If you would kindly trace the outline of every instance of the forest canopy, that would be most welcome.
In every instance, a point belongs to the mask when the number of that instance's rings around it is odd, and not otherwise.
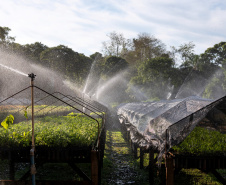
[[[22,45],[16,42],[14,37],[10,36],[11,29],[7,27],[0,27],[0,48],[5,51],[23,56],[28,62],[40,65],[50,69],[62,75],[65,79],[69,79],[76,82],[81,90],[84,88],[85,82],[93,67],[91,86],[88,93],[91,97],[96,91],[99,83],[104,83],[120,74],[120,83],[113,87],[120,94],[115,96],[111,101],[117,103],[133,101],[146,101],[162,99],[177,98],[182,98],[192,95],[196,95],[208,98],[217,98],[224,95],[226,91],[226,42],[217,43],[213,46],[206,49],[204,53],[198,54],[194,53],[195,44],[192,42],[181,44],[179,47],[171,46],[169,51],[166,49],[166,45],[159,39],[154,36],[147,33],[139,33],[136,38],[126,39],[122,33],[112,32],[107,35],[109,39],[102,43],[102,51],[98,51],[89,56],[74,51],[67,46],[61,45],[50,47],[38,41],[34,43]],[[106,93],[109,99],[113,90],[109,89]]]

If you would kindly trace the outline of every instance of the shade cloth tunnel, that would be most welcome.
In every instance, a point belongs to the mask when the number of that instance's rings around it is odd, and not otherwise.
[[[143,147],[147,149],[152,149],[159,152],[159,161],[161,158],[165,151],[168,152],[170,148],[181,143],[192,131],[203,118],[205,118],[210,111],[216,108],[219,111],[226,109],[226,96],[220,98],[215,100],[207,99],[195,96],[191,96],[183,99],[165,100],[150,102],[146,102],[132,103],[122,104],[117,108],[117,113],[120,123],[125,125],[130,134],[131,139],[133,143],[136,143],[139,147]]]

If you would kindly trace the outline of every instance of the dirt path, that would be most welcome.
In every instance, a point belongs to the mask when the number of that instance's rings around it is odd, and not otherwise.
[[[139,166],[139,162],[135,159],[129,145],[124,139],[121,132],[120,133],[119,129],[115,129],[113,130],[108,130],[107,133],[106,143],[105,154],[103,171],[102,176],[102,184],[104,185],[125,184],[135,184],[144,185],[148,184],[148,175],[147,171],[143,170],[140,170]]]

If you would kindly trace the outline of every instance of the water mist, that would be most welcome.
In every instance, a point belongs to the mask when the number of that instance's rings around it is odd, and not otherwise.
[[[0,93],[1,99],[5,98],[17,92],[22,89],[23,89],[30,85],[27,82],[27,78],[26,78],[31,71],[37,75],[36,84],[39,87],[51,93],[56,92],[61,92],[64,94],[70,94],[75,96],[75,91],[71,90],[64,82],[64,80],[62,76],[58,73],[43,67],[42,67],[27,60],[23,57],[12,53],[10,53],[0,50],[0,59],[1,57],[0,64]]]
[[[185,98],[189,96],[202,96],[202,95],[205,90],[207,86],[212,80],[219,72],[218,70],[211,73],[210,73],[208,78],[204,78],[198,71],[193,71],[195,70],[191,71],[185,79],[183,83],[180,87],[175,97],[176,99]],[[223,95],[223,91],[222,93],[218,93],[220,94]]]

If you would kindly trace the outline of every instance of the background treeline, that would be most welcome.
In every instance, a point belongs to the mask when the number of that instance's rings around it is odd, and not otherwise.
[[[162,41],[146,33],[138,34],[137,38],[128,39],[124,38],[123,34],[119,33],[113,32],[108,35],[110,40],[103,42],[103,51],[95,53],[89,56],[79,53],[66,46],[62,45],[54,47],[49,47],[39,42],[23,45],[16,43],[14,37],[9,36],[10,28],[6,27],[0,27],[0,48],[10,52],[18,54],[26,58],[29,62],[37,64],[58,72],[65,78],[75,82],[82,91],[92,67],[92,79],[86,93],[93,95],[100,84],[104,84],[111,79],[119,77],[119,83],[113,87],[118,92],[114,94],[115,99],[113,100],[118,102],[134,100],[144,101],[148,100],[174,98],[182,98],[191,95],[197,95],[209,98],[216,98],[225,94],[226,90],[226,42],[221,42],[210,48],[207,48],[205,52],[199,55],[194,53],[195,44],[191,42],[183,44],[176,48],[171,46],[169,51]],[[109,99],[113,91],[110,87],[108,92],[104,93],[110,95],[105,98]]]

